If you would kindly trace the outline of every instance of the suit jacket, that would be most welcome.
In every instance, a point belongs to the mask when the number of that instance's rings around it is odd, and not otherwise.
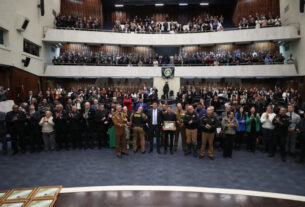
[[[157,126],[161,127],[161,126],[163,122],[163,116],[162,111],[161,111],[157,109]],[[150,109],[148,112],[148,117],[147,122],[149,126],[149,127],[153,125],[152,123],[153,121],[153,109]]]

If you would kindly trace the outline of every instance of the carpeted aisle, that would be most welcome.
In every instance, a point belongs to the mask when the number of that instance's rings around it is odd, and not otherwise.
[[[172,155],[168,154],[162,154],[158,155],[155,150],[152,154],[147,153],[143,155],[140,153],[135,154],[129,149],[129,156],[125,156],[121,159],[116,158],[114,149],[79,150],[54,152],[45,152],[33,154],[19,154],[15,156],[0,156],[0,172],[1,178],[0,189],[7,189],[27,187],[61,185],[65,187],[95,186],[112,185],[156,185],[189,186],[227,188],[242,189],[301,195],[305,196],[305,165],[295,164],[291,158],[288,158],[287,162],[283,163],[278,156],[274,158],[267,158],[265,154],[259,152],[252,154],[245,151],[233,152],[233,159],[224,159],[219,151],[214,152],[216,160],[212,161],[207,158],[200,160],[190,156],[184,156],[181,150]]]

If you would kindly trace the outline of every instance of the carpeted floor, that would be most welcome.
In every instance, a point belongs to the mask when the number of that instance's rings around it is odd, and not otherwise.
[[[296,164],[293,159],[288,157],[287,163],[283,163],[278,156],[274,158],[269,158],[264,154],[260,152],[254,154],[244,151],[233,151],[233,159],[223,159],[219,150],[215,152],[215,160],[213,161],[206,158],[202,160],[189,156],[184,156],[180,148],[174,155],[166,154],[157,154],[155,150],[152,154],[147,153],[143,155],[140,153],[135,154],[129,149],[129,156],[125,156],[121,159],[116,158],[114,149],[79,150],[54,152],[44,152],[33,154],[19,154],[15,156],[8,155],[4,156],[0,155],[0,174],[1,178],[0,189],[7,189],[25,187],[52,185],[63,185],[63,187],[95,186],[112,185],[165,185],[227,188],[273,192],[301,195],[305,196],[305,165]]]

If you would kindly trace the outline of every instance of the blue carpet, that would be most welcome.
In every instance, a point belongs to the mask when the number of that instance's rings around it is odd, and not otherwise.
[[[96,149],[87,151],[81,150],[53,152],[44,152],[33,154],[19,154],[15,156],[0,156],[0,174],[1,176],[0,189],[7,189],[25,187],[52,185],[63,185],[63,187],[92,186],[115,185],[164,185],[187,186],[209,187],[251,190],[293,194],[305,196],[305,165],[295,164],[292,158],[288,158],[287,162],[283,163],[278,156],[274,158],[267,158],[265,154],[258,152],[254,154],[244,151],[233,152],[233,159],[226,159],[222,158],[220,150],[215,152],[215,160],[212,161],[207,158],[200,160],[190,156],[184,156],[180,149],[174,155],[166,154],[162,154],[158,155],[155,150],[152,154],[147,153],[143,155],[139,153],[135,154],[129,149],[130,155],[125,156],[121,159],[116,158],[114,149]]]

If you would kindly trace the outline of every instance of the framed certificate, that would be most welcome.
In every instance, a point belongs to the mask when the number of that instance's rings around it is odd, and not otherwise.
[[[15,202],[15,203],[19,201],[26,201],[30,199],[34,192],[35,192],[36,188],[23,188],[19,189],[15,189],[11,190],[7,196],[4,200],[3,202]]]
[[[1,202],[0,207],[25,207],[26,203],[26,201],[21,201],[19,202],[15,202],[17,203],[12,202],[6,203],[2,203]]]
[[[62,188],[62,186],[49,186],[47,187],[39,187],[35,192],[32,197],[32,199],[53,199],[57,197]]]
[[[0,191],[0,202],[5,199],[5,198],[9,192],[10,191]]]
[[[163,127],[164,125],[164,130],[169,131],[174,131],[175,129],[175,121],[164,121]]]
[[[32,200],[27,203],[26,207],[53,207],[56,201],[56,198],[52,199],[44,199]]]

